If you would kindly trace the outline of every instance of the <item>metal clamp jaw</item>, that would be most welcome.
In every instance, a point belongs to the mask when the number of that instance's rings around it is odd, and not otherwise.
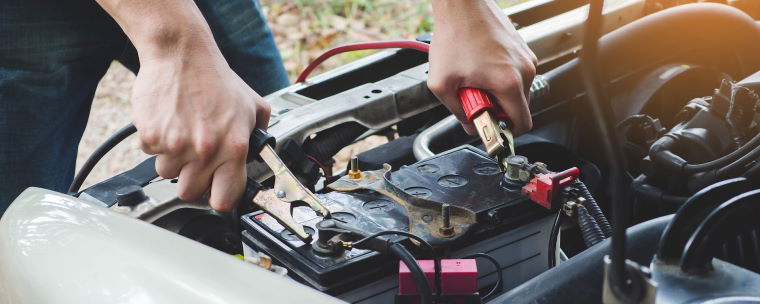
[[[459,90],[459,98],[467,119],[474,124],[489,156],[496,157],[502,171],[506,170],[507,166],[506,158],[515,154],[514,149],[514,142],[513,135],[507,124],[509,118],[505,112],[496,105],[492,103],[487,93],[481,90],[472,88],[464,88]]]
[[[257,128],[252,132],[249,147],[249,155],[259,155],[254,158],[262,161],[273,171],[275,181],[273,191],[258,191],[252,199],[253,203],[272,216],[281,224],[305,243],[311,243],[312,236],[307,233],[301,224],[297,223],[292,217],[291,212],[292,208],[299,205],[307,205],[319,215],[328,220],[331,216],[330,212],[311,191],[301,184],[295,176],[285,165],[274,150],[275,138],[261,129]]]

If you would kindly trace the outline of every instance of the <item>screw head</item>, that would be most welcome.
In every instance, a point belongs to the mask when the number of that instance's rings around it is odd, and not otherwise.
[[[281,199],[286,197],[286,193],[285,192],[281,190],[282,191],[277,191],[276,193],[276,197]]]

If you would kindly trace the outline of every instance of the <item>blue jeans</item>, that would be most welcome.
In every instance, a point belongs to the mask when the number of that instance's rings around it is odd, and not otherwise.
[[[27,187],[34,186],[65,192],[73,178],[78,145],[86,125],[96,86],[113,60],[119,60],[134,72],[139,68],[135,51],[118,25],[93,0],[1,0],[0,5],[0,216],[14,198]],[[234,71],[262,96],[288,85],[287,75],[258,0],[195,0],[204,15],[223,54]]]

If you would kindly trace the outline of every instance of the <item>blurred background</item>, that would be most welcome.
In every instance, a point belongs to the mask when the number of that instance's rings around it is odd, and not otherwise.
[[[431,32],[433,28],[430,1],[366,0],[260,0],[292,82],[308,63],[329,48],[345,43],[395,39],[413,39],[418,35]],[[87,126],[78,150],[77,170],[96,147],[117,130],[130,122],[131,111],[129,99],[135,76],[115,61],[98,86]],[[89,176],[83,187],[91,185],[132,167],[148,157],[139,150],[138,136],[133,136],[116,147],[100,162]],[[372,51],[359,51],[337,56],[326,61],[313,75],[368,55]],[[527,0],[496,0],[503,8]],[[349,150],[340,155],[352,155]],[[355,149],[363,149],[360,144]]]

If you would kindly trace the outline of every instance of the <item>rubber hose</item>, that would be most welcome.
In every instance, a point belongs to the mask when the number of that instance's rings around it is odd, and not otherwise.
[[[314,157],[321,162],[327,161],[331,158],[343,148],[353,143],[356,139],[367,131],[367,128],[357,124],[353,124],[345,127],[334,127],[323,131],[319,133],[313,138],[304,142],[303,147],[304,152]]]
[[[584,241],[587,247],[591,247],[605,239],[604,235],[601,229],[597,223],[586,208],[582,205],[577,205],[575,209],[576,218]]]
[[[599,206],[585,184],[576,178],[575,182],[575,186],[581,191],[581,195],[586,199],[586,203],[584,203],[584,206],[587,206],[588,211],[594,219],[602,231],[605,238],[611,237],[612,232],[612,228],[609,222]]]
[[[407,249],[398,243],[394,243],[389,246],[389,251],[405,264],[410,271],[417,286],[417,288],[420,298],[421,303],[428,304],[432,304],[432,295],[426,276],[415,259]]]
[[[749,179],[756,181],[760,180],[760,162],[758,162],[745,172],[742,176],[743,176]]]
[[[736,172],[737,170],[760,157],[760,146],[757,146],[751,151],[735,161],[728,165],[724,167],[717,170],[716,175],[720,178],[725,178]],[[760,133],[757,135],[760,136]]]
[[[702,172],[723,167],[727,165],[732,166],[736,161],[741,160],[741,156],[746,155],[752,152],[760,146],[760,132],[739,148],[726,155],[720,157],[714,160],[708,162],[697,164],[690,164],[680,157],[671,152],[671,148],[678,145],[678,138],[673,135],[666,135],[656,141],[650,148],[649,154],[652,160],[658,164],[663,166],[669,170],[681,173],[691,173]]]

